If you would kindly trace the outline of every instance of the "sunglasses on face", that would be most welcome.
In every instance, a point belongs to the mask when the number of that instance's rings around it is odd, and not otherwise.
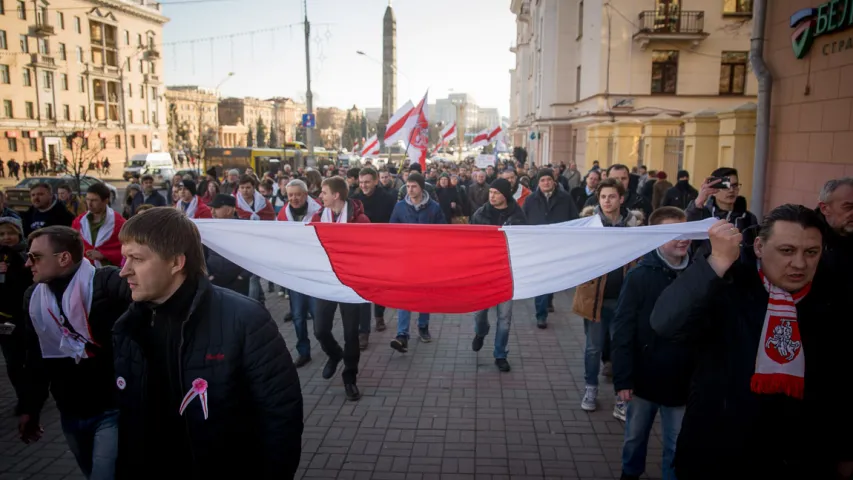
[[[30,262],[34,264],[40,261],[45,255],[43,254],[28,252],[27,257]],[[50,255],[52,256],[58,256],[65,252],[61,252],[59,253],[54,253]]]

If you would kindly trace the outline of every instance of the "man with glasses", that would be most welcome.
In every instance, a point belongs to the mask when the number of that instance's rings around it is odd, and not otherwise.
[[[747,202],[744,196],[740,196],[741,183],[739,183],[738,172],[735,168],[723,167],[713,171],[710,177],[705,180],[695,201],[688,205],[685,211],[688,221],[697,221],[713,217],[719,219],[725,219],[735,226],[741,233],[749,228],[758,224],[756,216],[747,210]],[[710,244],[708,240],[694,242],[694,258],[698,258],[698,255],[706,255],[710,253]]]
[[[98,479],[114,478],[118,436],[118,406],[115,395],[116,388],[124,388],[114,377],[112,327],[131,302],[131,292],[126,281],[122,280],[116,267],[95,268],[83,255],[84,245],[79,231],[63,226],[48,226],[32,232],[28,237],[30,249],[26,265],[32,272],[35,284],[23,296],[27,309],[24,323],[26,356],[20,402],[19,435],[25,443],[37,442],[44,432],[38,417],[50,390],[60,413],[61,428],[82,472],[87,478]]]

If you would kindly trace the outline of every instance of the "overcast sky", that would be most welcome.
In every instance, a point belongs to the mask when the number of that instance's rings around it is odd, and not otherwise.
[[[225,79],[230,71],[236,72],[221,88],[223,96],[288,97],[303,99],[306,88],[304,36],[302,25],[302,0],[214,0],[184,5],[164,5],[163,12],[172,20],[164,26],[164,76],[167,85],[197,85],[212,88]],[[410,97],[415,104],[429,87],[431,100],[446,96],[449,91],[470,93],[482,107],[497,107],[503,117],[509,114],[509,69],[514,66],[514,57],[509,48],[515,37],[514,17],[509,10],[509,0],[392,0],[397,19],[398,71],[398,105]],[[382,20],[388,0],[308,0],[308,13],[312,28],[311,42],[312,82],[316,106],[360,107],[381,107]],[[173,43],[212,37],[222,38],[174,45]],[[370,58],[357,55],[356,50],[363,50]],[[245,32],[274,29],[249,35]]]

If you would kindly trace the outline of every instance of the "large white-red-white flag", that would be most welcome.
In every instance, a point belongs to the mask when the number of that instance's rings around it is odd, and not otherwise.
[[[364,146],[361,151],[360,154],[361,157],[371,157],[379,154],[380,149],[377,135],[374,135],[364,142]]]
[[[457,133],[457,129],[456,122],[453,122],[445,127],[440,133],[439,144],[442,145],[446,145],[455,138]]]
[[[484,146],[489,143],[489,135],[492,130],[488,128],[477,133],[474,137],[471,144],[472,147]]]
[[[423,172],[426,172],[426,161],[428,154],[429,131],[428,108],[428,90],[427,92],[411,115],[410,120],[414,117],[409,138],[407,152],[410,163],[418,162]]]
[[[495,140],[495,138],[502,132],[502,128],[500,125],[492,129],[491,129],[488,135],[488,142],[490,143]]]
[[[415,110],[413,103],[409,100],[396,112],[388,122],[384,137],[384,144],[390,144],[401,139],[407,139],[411,128],[409,119]]]

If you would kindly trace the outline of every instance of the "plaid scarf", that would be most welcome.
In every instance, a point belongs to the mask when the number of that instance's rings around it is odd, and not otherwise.
[[[797,318],[796,305],[810,292],[811,282],[799,291],[792,294],[772,284],[759,268],[759,273],[762,283],[769,294],[769,299],[756,360],[755,372],[751,380],[751,390],[758,394],[783,394],[802,400],[804,391],[804,353]]]

